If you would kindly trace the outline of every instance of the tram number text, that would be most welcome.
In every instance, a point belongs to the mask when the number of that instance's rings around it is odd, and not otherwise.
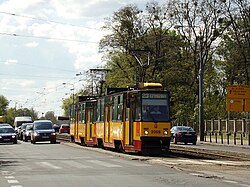
[[[151,134],[161,134],[161,130],[151,130]]]

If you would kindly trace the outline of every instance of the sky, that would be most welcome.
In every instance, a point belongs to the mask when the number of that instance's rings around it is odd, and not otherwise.
[[[76,93],[86,85],[86,71],[93,68],[103,68],[106,62],[102,60],[102,55],[98,51],[98,44],[101,38],[108,33],[102,29],[105,19],[112,16],[114,12],[129,4],[136,4],[139,8],[144,9],[148,1],[144,0],[0,0],[0,94],[9,99],[9,108],[13,107],[20,108],[33,108],[38,112],[39,116],[49,111],[53,111],[57,117],[63,114],[62,105],[63,99],[67,98],[72,92]],[[77,76],[80,72],[82,75]]]

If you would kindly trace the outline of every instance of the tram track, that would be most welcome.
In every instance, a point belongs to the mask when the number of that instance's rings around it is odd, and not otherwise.
[[[202,148],[185,147],[179,146],[175,146],[171,145],[170,151],[172,155],[175,155],[179,157],[181,156],[189,158],[212,159],[210,160],[223,160],[242,161],[250,161],[250,154],[245,153],[241,153],[228,151],[217,150],[213,150]]]
[[[181,158],[179,157],[193,159],[202,159],[219,160],[223,160],[242,161],[250,161],[250,153],[242,153],[227,151],[218,150],[214,150],[202,148],[197,148],[186,146],[185,147],[183,146],[175,145],[171,144],[169,152],[167,154],[160,156],[163,157],[176,157]],[[57,140],[63,142],[70,142],[70,136],[66,134],[58,134],[57,136]]]

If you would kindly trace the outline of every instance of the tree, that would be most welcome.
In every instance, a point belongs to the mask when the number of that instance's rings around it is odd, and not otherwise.
[[[9,101],[2,95],[0,95],[0,116],[2,116],[6,114],[8,103],[9,105]]]
[[[53,111],[48,111],[47,113],[46,111],[45,118],[47,120],[51,120],[53,124],[56,124],[57,122],[57,117],[56,119],[55,115]]]

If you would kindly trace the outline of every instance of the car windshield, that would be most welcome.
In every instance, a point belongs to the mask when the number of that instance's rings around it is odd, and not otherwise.
[[[0,128],[0,133],[15,133],[15,130],[12,128]]]
[[[31,130],[33,126],[34,125],[27,125],[26,128],[26,130]]]
[[[26,129],[27,124],[22,124],[21,127],[21,129]]]
[[[40,130],[53,129],[52,124],[51,122],[37,122],[39,123],[35,123],[34,126],[34,130]]]
[[[70,126],[68,125],[62,125],[61,128],[70,128]]]
[[[187,127],[183,126],[184,127],[177,127],[177,131],[194,131],[191,127]]]

